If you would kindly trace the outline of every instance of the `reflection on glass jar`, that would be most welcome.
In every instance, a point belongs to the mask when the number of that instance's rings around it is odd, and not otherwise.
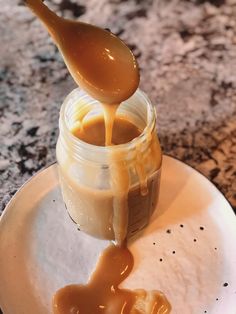
[[[130,98],[120,105],[116,115],[118,119],[125,120],[140,130],[140,135],[126,143],[112,146],[96,146],[85,142],[74,135],[78,129],[92,119],[103,116],[103,109],[99,102],[95,100],[77,88],[66,99],[61,109],[59,125],[60,133],[57,145],[57,156],[62,194],[68,211],[71,217],[81,230],[93,236],[104,239],[115,240],[120,244],[125,237],[129,237],[146,226],[156,206],[158,198],[162,154],[156,131],[156,121],[155,110],[146,95],[139,90]],[[119,132],[119,124],[116,131]]]

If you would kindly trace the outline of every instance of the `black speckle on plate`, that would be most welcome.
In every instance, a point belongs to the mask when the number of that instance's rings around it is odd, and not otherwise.
[[[156,245],[155,241],[154,243],[153,241],[153,245]]]
[[[227,281],[226,283],[223,284],[223,287],[227,287],[228,285]]]
[[[200,228],[200,230],[204,230],[204,227],[200,226],[199,230]]]
[[[163,260],[161,257],[159,261],[162,262]]]
[[[179,225],[181,226],[179,227],[184,228],[184,225],[182,224]]]
[[[197,242],[197,239],[192,240],[195,242]]]
[[[175,254],[177,252],[173,251],[172,250],[172,254]]]
[[[167,229],[166,233],[170,234],[171,232],[171,230],[169,229]]]

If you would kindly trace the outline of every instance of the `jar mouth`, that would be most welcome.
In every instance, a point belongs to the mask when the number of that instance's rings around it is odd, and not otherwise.
[[[75,102],[78,101],[78,92],[82,92],[80,88],[76,88],[66,97],[62,105],[60,112],[60,124],[63,123],[63,129],[65,130],[67,139],[70,141],[71,145],[76,146],[94,153],[98,152],[101,153],[106,153],[110,151],[119,150],[131,149],[135,147],[145,141],[146,141],[146,136],[147,132],[153,132],[156,125],[156,113],[154,108],[152,104],[146,94],[139,89],[137,89],[135,93],[128,99],[121,103],[122,104],[127,102],[133,97],[139,97],[143,103],[145,103],[147,110],[146,125],[143,130],[141,134],[132,140],[126,143],[116,145],[104,146],[99,146],[88,143],[80,139],[73,134],[69,126],[68,119],[64,118],[68,116],[68,111],[70,106],[74,105]],[[84,101],[86,103],[86,97],[89,101],[88,104],[92,105],[99,102],[90,96],[86,94],[81,94],[80,101]]]

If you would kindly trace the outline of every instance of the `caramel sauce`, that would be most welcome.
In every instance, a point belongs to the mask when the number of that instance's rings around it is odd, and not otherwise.
[[[133,164],[139,177],[140,187],[130,188],[130,179],[127,166],[124,162],[126,158],[126,151],[119,150],[111,153],[109,164],[111,168],[110,175],[111,191],[93,191],[80,187],[69,178],[66,173],[61,173],[63,189],[69,196],[70,201],[76,204],[76,198],[78,194],[80,201],[93,197],[95,204],[97,217],[86,213],[87,208],[80,208],[83,217],[94,217],[94,221],[90,221],[90,230],[85,230],[92,235],[96,227],[106,233],[104,238],[115,239],[117,245],[108,247],[102,254],[95,269],[87,285],[69,285],[57,291],[53,299],[53,308],[54,314],[69,314],[73,313],[92,314],[169,314],[172,308],[165,296],[160,291],[130,290],[122,289],[118,286],[126,279],[132,270],[134,262],[133,257],[126,245],[126,241],[128,229],[128,222],[137,218],[137,212],[143,213],[145,217],[149,215],[146,211],[150,211],[150,203],[154,204],[153,211],[155,206],[156,192],[156,182],[155,177],[149,181],[144,166],[146,162],[155,169],[159,169],[161,161],[157,156],[161,156],[157,137],[147,134],[150,144],[151,154],[141,154],[138,144],[136,148],[136,158],[134,158]],[[100,116],[88,119],[82,114],[83,118],[79,117],[80,121],[79,126],[75,127],[72,132],[78,138],[90,144],[104,146],[106,135],[104,118]],[[126,119],[116,115],[112,131],[112,141],[113,145],[126,143],[139,136],[142,130]],[[113,203],[112,219],[105,219],[109,215],[111,206],[110,202]],[[97,225],[102,215],[105,226]],[[106,205],[101,209],[100,203],[106,199]],[[107,222],[112,220],[113,224],[109,226]],[[74,190],[76,195],[69,194]],[[77,221],[77,217],[73,216],[73,220]]]
[[[133,267],[134,261],[131,252],[125,247],[119,247],[111,245],[103,252],[96,267],[96,271],[92,275],[87,285],[71,285],[61,289],[55,294],[53,301],[53,309],[55,314],[63,314],[67,313],[74,314],[132,314],[165,314],[169,313],[171,308],[169,303],[163,294],[158,291],[145,292],[144,290],[135,290],[133,291],[119,288],[119,286],[129,275]]]
[[[93,118],[91,118],[87,121],[82,123],[80,127],[76,128],[72,131],[74,135],[85,142],[98,146],[107,146],[106,141],[113,145],[125,144],[129,142],[140,135],[142,131],[136,126],[132,123],[126,119],[122,117],[116,116],[114,120],[114,126],[113,123],[109,126],[109,130],[112,135],[112,138],[109,138],[106,133],[107,127],[105,128],[104,116],[96,116]]]
[[[61,18],[47,8],[41,0],[23,0],[45,25],[62,54],[65,62],[74,80],[89,94],[103,104],[104,112],[104,119],[98,118],[94,121],[86,124],[81,120],[79,129],[73,131],[74,135],[87,142],[96,145],[114,145],[127,142],[140,135],[140,130],[129,122],[116,117],[116,111],[120,103],[130,97],[135,91],[139,84],[139,73],[136,61],[130,49],[119,39],[111,33],[95,26],[84,23],[76,22]],[[53,301],[53,309],[55,314],[123,314],[127,313],[140,314],[166,314],[170,312],[170,305],[164,296],[158,292],[147,292],[142,290],[132,291],[119,289],[119,285],[131,272],[133,265],[133,259],[132,255],[125,245],[128,229],[129,211],[128,196],[130,188],[130,175],[125,161],[127,158],[126,151],[116,150],[110,154],[109,164],[113,206],[113,216],[112,227],[115,240],[117,246],[112,246],[105,250],[102,255],[96,269],[92,275],[88,285],[70,285],[58,291],[55,295]],[[156,135],[147,134],[147,141],[151,142],[151,151],[156,155],[148,155],[140,151],[140,146],[136,147],[136,156],[133,166],[137,173],[140,183],[140,193],[142,197],[148,195],[148,175],[145,166],[147,162],[155,170],[159,170],[161,163],[161,154]]]

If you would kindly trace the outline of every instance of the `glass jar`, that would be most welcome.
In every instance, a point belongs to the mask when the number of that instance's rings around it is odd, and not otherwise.
[[[157,136],[155,110],[147,96],[139,90],[130,98],[122,103],[118,108],[117,115],[125,118],[143,130],[140,136],[125,144],[104,147],[88,144],[73,135],[72,131],[82,120],[103,114],[103,109],[100,103],[92,98],[80,89],[76,89],[68,95],[63,104],[60,112],[59,127],[60,131],[56,150],[62,195],[69,214],[73,221],[77,224],[79,229],[95,237],[104,239],[113,240],[117,239],[117,220],[120,214],[115,211],[115,203],[117,203],[117,196],[114,188],[114,176],[119,176],[118,162],[125,166],[125,171],[129,182],[126,200],[127,206],[124,210],[126,216],[125,233],[128,238],[146,226],[156,206],[158,198],[162,156],[160,145]],[[117,155],[114,166],[111,156]]]

